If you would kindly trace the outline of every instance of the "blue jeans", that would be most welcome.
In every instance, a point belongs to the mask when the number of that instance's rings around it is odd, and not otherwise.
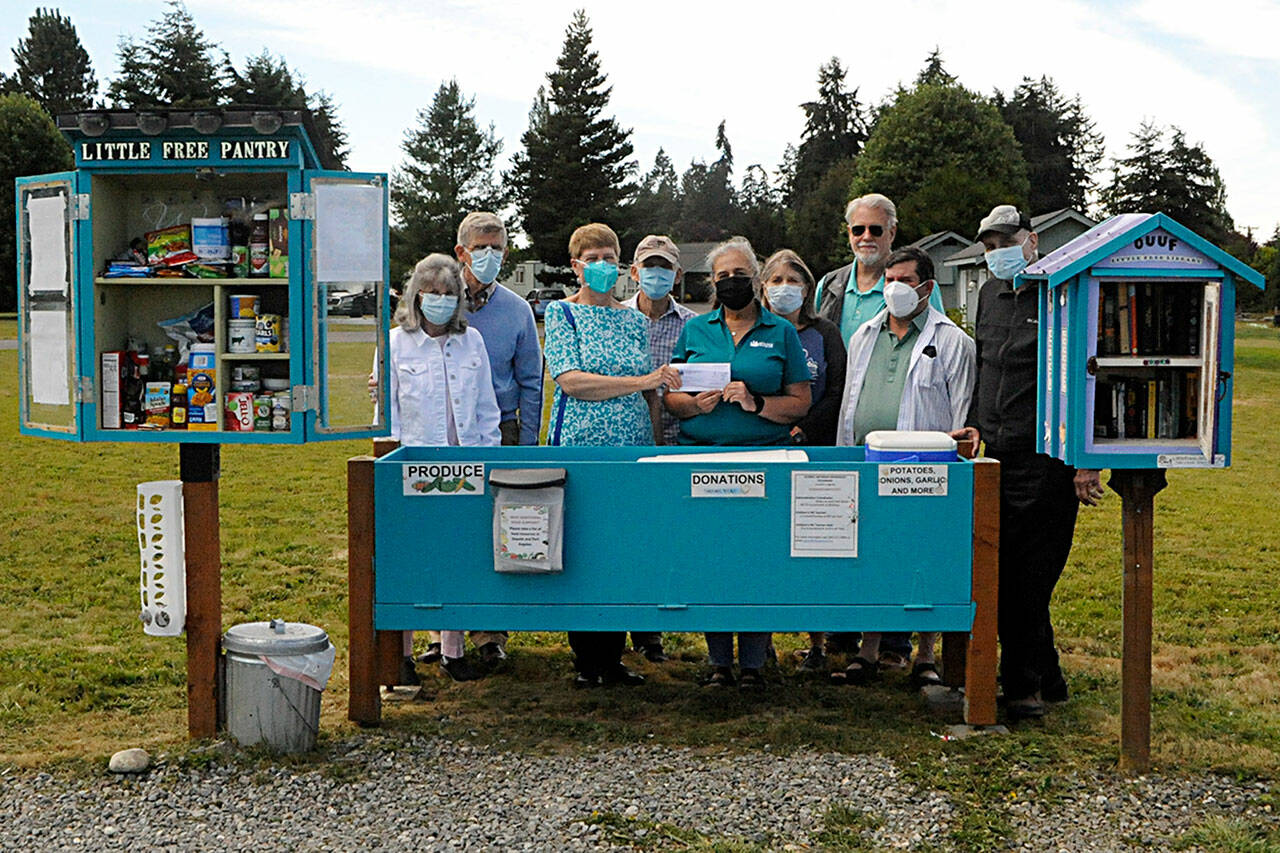
[[[758,669],[763,667],[771,637],[770,632],[739,632],[738,637],[738,656],[741,669]],[[705,636],[711,665],[715,667],[731,667],[733,662],[733,632],[707,632]]]

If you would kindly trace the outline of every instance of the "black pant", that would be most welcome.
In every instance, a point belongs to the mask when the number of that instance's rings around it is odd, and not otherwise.
[[[626,632],[595,632],[569,631],[568,640],[575,657],[574,665],[576,670],[583,675],[590,677],[601,676],[621,665],[621,657],[625,648]]]
[[[638,650],[642,650],[649,646],[660,646],[662,641],[662,634],[659,632],[652,632],[630,631],[632,646]]]
[[[1073,479],[1075,470],[1046,455],[1027,451],[1002,451],[988,447],[986,455],[1001,461],[1001,518],[999,556],[998,630],[1001,647],[1000,674],[1006,699],[1018,700],[1062,681],[1049,610],[1052,593],[1069,557],[1079,504],[1075,494]]]

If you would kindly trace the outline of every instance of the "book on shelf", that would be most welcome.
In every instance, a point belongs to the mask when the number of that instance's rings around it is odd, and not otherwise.
[[[1126,284],[1109,282],[1100,284],[1098,306],[1098,329],[1096,351],[1099,356],[1129,355],[1198,356],[1201,350],[1200,331],[1202,320],[1203,290],[1199,284],[1156,283]]]
[[[1158,379],[1152,378],[1147,381],[1146,396],[1146,411],[1144,436],[1149,439],[1158,437]]]

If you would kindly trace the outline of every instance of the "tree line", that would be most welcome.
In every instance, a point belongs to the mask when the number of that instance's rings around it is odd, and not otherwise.
[[[934,49],[911,84],[901,84],[875,104],[865,100],[836,56],[818,67],[816,96],[799,104],[806,120],[799,141],[787,146],[778,164],[736,164],[726,122],[715,127],[712,158],[692,160],[682,172],[662,148],[646,172],[635,161],[631,133],[610,111],[610,91],[585,11],[576,12],[567,26],[561,52],[533,99],[526,128],[505,172],[499,166],[505,143],[476,116],[475,101],[455,79],[444,81],[404,134],[402,162],[392,171],[392,278],[402,275],[422,254],[452,247],[457,222],[470,209],[497,210],[528,239],[516,256],[538,259],[554,268],[567,266],[567,237],[579,224],[608,221],[620,235],[626,255],[646,233],[666,233],[681,241],[712,241],[743,233],[762,253],[792,247],[819,273],[848,262],[841,217],[845,201],[864,192],[883,192],[899,204],[901,244],[948,229],[968,238],[977,220],[997,203],[1013,202],[1037,215],[1068,206],[1098,216],[1134,211],[1163,211],[1262,271],[1269,281],[1266,295],[1240,292],[1241,308],[1274,307],[1280,287],[1280,229],[1263,244],[1236,229],[1227,211],[1225,186],[1211,156],[1180,129],[1144,120],[1132,134],[1124,154],[1106,163],[1105,144],[1078,95],[1068,97],[1048,76],[1026,77],[1011,91],[985,95],[962,85]],[[13,49],[14,73],[0,78],[0,179],[71,168],[71,151],[53,126],[52,115],[100,106],[130,109],[161,105],[192,108],[238,103],[311,109],[320,134],[319,145],[345,163],[348,141],[331,96],[308,88],[301,74],[265,49],[236,68],[225,50],[205,37],[181,0],[172,0],[141,37],[125,36],[116,48],[120,71],[100,92],[91,62],[70,19],[51,9],[36,9],[27,34]],[[12,193],[0,193],[0,310],[12,310],[16,300]]]

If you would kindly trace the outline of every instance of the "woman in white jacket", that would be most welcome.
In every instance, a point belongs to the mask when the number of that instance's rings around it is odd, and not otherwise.
[[[389,352],[391,437],[407,446],[496,446],[500,445],[500,412],[493,388],[487,351],[479,332],[467,326],[460,268],[451,256],[435,253],[418,262],[407,283],[396,314],[398,325],[391,330]],[[464,658],[464,632],[446,631],[441,633],[441,668],[455,680],[471,680],[481,675]],[[411,652],[412,632],[406,632],[407,653]]]

